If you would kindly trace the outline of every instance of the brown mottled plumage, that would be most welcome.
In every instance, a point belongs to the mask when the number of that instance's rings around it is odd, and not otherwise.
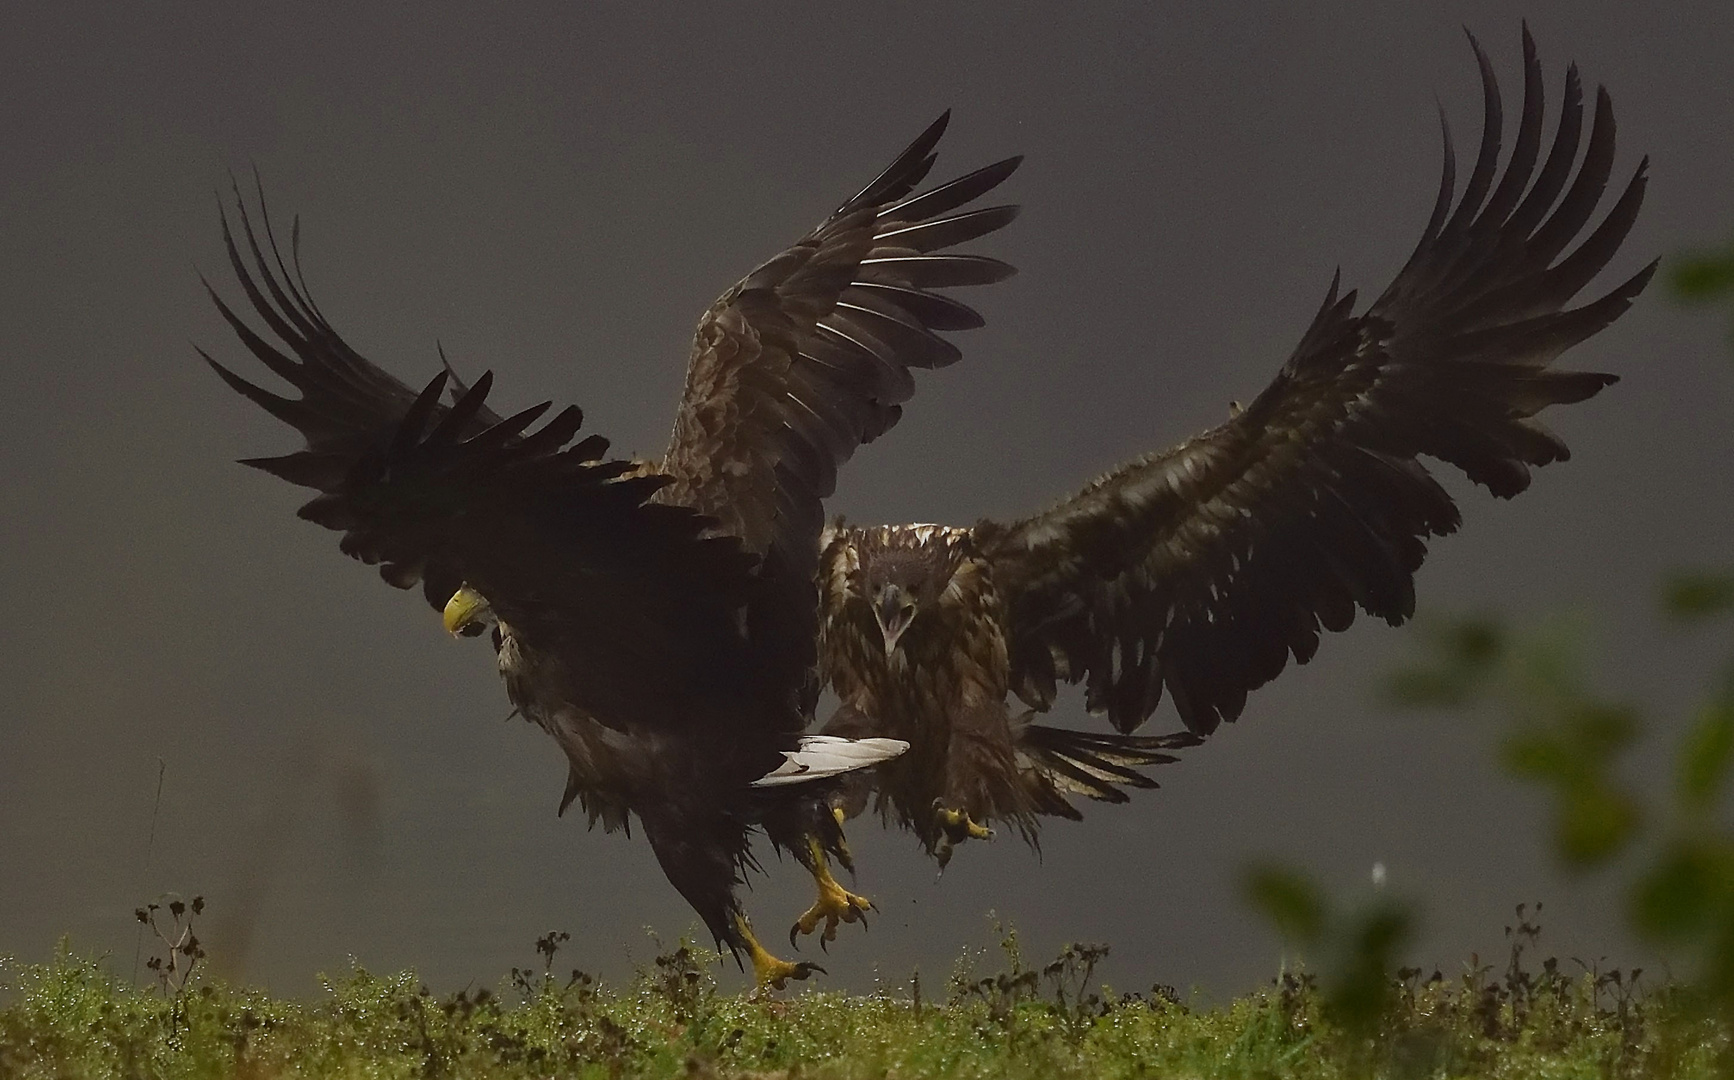
[[[1248,692],[1314,655],[1322,630],[1345,630],[1360,609],[1396,624],[1410,617],[1426,539],[1456,530],[1459,510],[1417,458],[1447,461],[1501,498],[1526,489],[1532,468],[1567,458],[1567,446],[1532,417],[1547,406],[1583,401],[1616,377],[1551,368],[1564,351],[1612,323],[1647,283],[1654,263],[1587,304],[1567,305],[1613,258],[1637,215],[1645,183],[1642,163],[1604,218],[1589,228],[1614,160],[1614,122],[1607,92],[1598,90],[1586,150],[1572,179],[1584,121],[1577,69],[1568,70],[1558,128],[1544,157],[1542,74],[1526,27],[1523,37],[1525,93],[1515,144],[1499,176],[1502,103],[1489,59],[1470,37],[1485,89],[1483,138],[1464,196],[1453,205],[1454,161],[1447,127],[1444,175],[1433,214],[1409,262],[1362,315],[1336,285],[1274,382],[1224,424],[1172,449],[1133,460],[1033,518],[961,529],[922,525],[833,530],[822,555],[823,670],[843,702],[827,729],[854,735],[895,734],[914,748],[874,777],[882,802],[943,858],[949,829],[1007,819],[1032,836],[1035,814],[1075,815],[1064,794],[1123,799],[1118,786],[1148,784],[1137,768],[1239,716]],[[1146,722],[1166,689],[1189,732],[1157,741],[1056,731],[1011,715],[1007,695],[1046,712],[1063,683],[1084,683],[1087,706],[1125,734]],[[844,809],[859,810],[866,782],[858,779]]]
[[[842,703],[823,728],[824,733],[855,738],[889,736],[911,744],[904,756],[846,780],[832,800],[848,817],[860,812],[876,788],[879,809],[916,834],[944,867],[956,843],[971,835],[970,823],[1011,822],[1034,847],[1040,815],[1081,817],[1066,796],[1078,794],[1116,803],[1127,800],[1120,786],[1155,787],[1137,768],[1175,760],[1168,752],[1197,741],[1189,732],[1164,737],[1102,736],[1033,724],[1027,711],[1016,715],[1008,702],[1010,668],[1006,642],[1007,612],[994,583],[992,566],[967,529],[925,524],[850,529],[841,524],[827,531],[821,553],[821,667]]]
[[[263,246],[241,206],[249,266],[224,221],[229,258],[255,313],[288,352],[264,339],[218,298],[218,307],[250,352],[302,395],[284,399],[209,361],[229,386],[300,431],[306,450],[247,463],[320,493],[300,515],[343,534],[342,551],[374,565],[394,587],[421,586],[455,631],[497,622],[498,660],[513,704],[557,739],[571,766],[562,808],[575,797],[610,828],[636,815],[665,872],[720,942],[751,957],[760,981],[779,985],[812,969],[770,958],[751,935],[734,893],[752,862],[748,836],[755,825],[806,862],[842,850],[841,833],[822,801],[828,777],[895,746],[848,744],[805,736],[817,691],[815,566],[824,500],[854,449],[891,428],[914,389],[911,369],[944,366],[961,354],[938,333],[982,325],[976,312],[933,289],[996,282],[1012,272],[1003,262],[948,250],[1007,225],[1015,207],[966,208],[1016,169],[1015,157],[917,194],[948,118],[943,117],[809,236],[752,272],[717,300],[699,322],[671,444],[657,467],[605,458],[606,440],[577,437],[582,415],[572,407],[531,433],[546,404],[504,419],[485,405],[492,374],[467,388],[447,369],[417,392],[351,350],[308,297],[296,256],[286,264],[266,223]]]

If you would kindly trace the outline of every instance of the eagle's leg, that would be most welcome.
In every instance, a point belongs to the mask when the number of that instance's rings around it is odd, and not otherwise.
[[[755,994],[782,988],[789,979],[803,980],[825,969],[814,963],[789,963],[772,956],[758,941],[734,894],[740,866],[746,862],[746,828],[739,818],[726,815],[682,814],[679,806],[644,807],[639,811],[645,834],[670,882],[693,907],[713,935],[740,962],[743,952],[751,962],[755,977]]]
[[[816,972],[825,974],[825,969],[814,963],[784,961],[769,953],[756,938],[745,915],[736,915],[734,927],[741,946],[747,951],[755,973],[755,995],[782,989],[789,979],[804,980]]]
[[[809,837],[807,841],[808,860],[804,860],[817,886],[817,897],[814,904],[800,917],[790,930],[791,945],[797,945],[797,936],[815,933],[822,921],[821,947],[826,948],[829,941],[835,940],[839,924],[859,922],[866,927],[866,911],[876,908],[869,899],[846,890],[838,883],[830,871],[826,852],[818,837]]]
[[[846,840],[842,832],[842,828],[848,816],[845,807],[833,804],[830,808],[831,815],[837,826],[836,849],[840,861],[853,875],[854,869],[852,855]]]

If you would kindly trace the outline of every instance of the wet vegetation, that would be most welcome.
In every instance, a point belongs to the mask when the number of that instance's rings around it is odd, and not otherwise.
[[[1648,985],[1637,972],[1603,972],[1537,955],[1538,925],[1520,916],[1504,966],[1473,965],[1449,974],[1408,969],[1379,975],[1370,1013],[1341,994],[1341,984],[1291,970],[1258,991],[1218,1007],[1181,999],[1166,986],[1125,994],[1092,983],[1104,946],[1071,945],[1050,963],[1027,967],[1013,932],[1005,932],[996,971],[981,971],[982,957],[965,958],[942,987],[924,987],[918,979],[867,996],[810,992],[785,1000],[762,1001],[717,991],[715,955],[686,945],[662,953],[625,986],[604,985],[581,972],[555,974],[558,934],[541,940],[542,970],[517,969],[497,988],[434,996],[410,972],[381,977],[359,969],[327,981],[319,999],[301,1003],[192,976],[184,985],[160,974],[155,987],[138,989],[99,962],[64,951],[47,964],[5,968],[8,1003],[0,1012],[0,1075],[8,1077],[927,1077],[1278,1077],[1429,1076],[1712,1077],[1729,1042],[1728,1028],[1672,987]]]

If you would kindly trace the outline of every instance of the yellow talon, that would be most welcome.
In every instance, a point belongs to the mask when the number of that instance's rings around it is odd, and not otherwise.
[[[994,835],[992,830],[974,821],[967,812],[950,809],[936,804],[936,812],[941,825],[955,840],[972,839],[990,840]]]
[[[866,911],[875,907],[870,900],[844,889],[835,879],[829,869],[826,855],[818,839],[809,838],[808,844],[812,859],[812,873],[818,892],[815,903],[799,918],[790,931],[790,941],[794,946],[798,935],[814,934],[822,921],[825,925],[821,938],[821,947],[826,948],[829,941],[835,940],[839,924],[859,922],[866,926]]]
[[[782,990],[789,979],[804,980],[816,972],[825,974],[825,969],[816,964],[805,962],[793,963],[781,960],[769,953],[758,941],[744,915],[736,916],[736,925],[748,950],[755,975],[755,994],[762,994],[771,990]]]

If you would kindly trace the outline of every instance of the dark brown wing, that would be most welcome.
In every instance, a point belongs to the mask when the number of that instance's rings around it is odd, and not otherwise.
[[[1186,725],[1201,734],[1240,714],[1247,692],[1315,654],[1321,629],[1343,630],[1359,608],[1396,624],[1414,611],[1413,574],[1425,557],[1425,537],[1453,532],[1460,520],[1451,498],[1415,459],[1423,454],[1449,462],[1502,498],[1524,490],[1532,467],[1567,458],[1567,446],[1531,417],[1547,406],[1584,400],[1615,380],[1611,375],[1551,370],[1553,360],[1621,315],[1648,280],[1654,264],[1598,299],[1572,309],[1565,306],[1613,257],[1638,212],[1645,184],[1643,164],[1602,222],[1567,253],[1592,216],[1611,171],[1615,129],[1609,97],[1600,90],[1583,163],[1568,188],[1582,125],[1581,89],[1575,67],[1568,72],[1564,107],[1551,150],[1531,181],[1542,143],[1542,86],[1532,40],[1524,29],[1525,102],[1515,147],[1497,184],[1502,105],[1489,61],[1471,37],[1484,88],[1485,130],[1468,188],[1453,210],[1452,151],[1447,128],[1444,176],[1434,214],[1409,262],[1363,316],[1353,316],[1354,293],[1338,298],[1336,283],[1297,349],[1271,385],[1240,416],[1178,447],[1130,463],[1047,512],[1010,526],[984,525],[977,540],[994,561],[996,584],[1009,601],[1014,688],[1031,704],[1046,707],[1059,680],[1086,682],[1088,703],[1126,731],[1147,719],[1167,686]]]
[[[959,210],[1003,182],[1022,160],[1015,156],[915,196],[910,194],[934,165],[934,150],[950,114],[937,120],[878,177],[800,242],[759,267],[717,299],[698,325],[685,389],[662,470],[674,480],[658,498],[709,513],[757,554],[780,549],[791,570],[810,582],[822,520],[821,500],[833,492],[838,468],[858,447],[891,427],[913,390],[912,368],[944,367],[962,354],[937,333],[978,327],[983,321],[975,311],[932,290],[1000,281],[1013,271],[1003,262],[948,250],[1004,226],[1016,216],[1015,206]]]
[[[271,394],[200,352],[229,386],[302,433],[307,448],[284,456],[244,462],[321,493],[298,511],[301,517],[342,533],[342,551],[379,568],[382,578],[400,589],[419,583],[436,610],[467,580],[522,632],[545,639],[590,622],[634,651],[674,664],[717,647],[714,638],[727,636],[748,591],[754,559],[732,538],[703,539],[712,522],[689,509],[649,503],[663,478],[625,475],[632,463],[602,460],[608,443],[595,435],[573,443],[581,424],[581,411],[569,407],[535,431],[529,429],[550,407],[545,403],[501,419],[484,406],[493,378],[486,374],[448,406],[439,402],[450,372],[440,372],[418,393],[357,354],[334,332],[307,293],[299,268],[297,234],[291,276],[266,222],[263,249],[243,205],[236,200],[253,268],[248,268],[225,216],[223,227],[230,262],[255,312],[288,353],[259,335],[211,290],[219,309],[254,357],[300,392],[298,399]]]
[[[752,272],[713,303],[698,325],[685,389],[661,471],[673,479],[657,500],[698,509],[763,558],[756,593],[748,609],[747,628],[756,659],[772,679],[802,682],[800,708],[810,710],[817,693],[811,678],[818,625],[813,590],[823,500],[834,491],[837,470],[857,448],[892,427],[914,387],[910,369],[944,366],[961,356],[938,332],[973,328],[983,323],[977,312],[932,290],[999,281],[1013,272],[1004,262],[947,250],[1006,225],[1017,215],[1015,206],[960,210],[1002,182],[1022,161],[1012,157],[920,194],[911,194],[935,163],[934,149],[950,114],[936,121],[885,170],[809,236]]]

